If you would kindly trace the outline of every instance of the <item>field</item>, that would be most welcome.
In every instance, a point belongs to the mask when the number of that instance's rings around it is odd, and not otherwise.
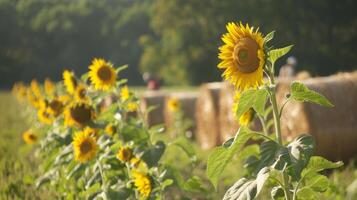
[[[51,191],[51,187],[39,189],[35,188],[34,183],[39,174],[38,163],[41,161],[35,156],[33,146],[26,145],[22,139],[22,133],[31,122],[24,115],[25,112],[21,106],[17,104],[15,99],[10,92],[4,91],[0,93],[0,108],[1,112],[0,121],[0,134],[1,138],[0,143],[0,199],[49,199],[56,196],[56,191]],[[235,158],[234,163],[230,164],[222,177],[218,191],[214,191],[213,187],[209,183],[205,175],[206,162],[209,152],[201,150],[192,142],[197,156],[197,160],[196,164],[192,164],[187,156],[177,147],[169,147],[167,151],[162,159],[178,167],[186,180],[192,176],[197,176],[204,183],[202,188],[198,188],[185,196],[193,198],[200,198],[200,193],[204,192],[206,197],[210,199],[217,199],[223,195],[225,190],[232,184],[237,177],[241,176],[243,168],[238,166],[242,166],[240,158]],[[352,183],[357,176],[357,172],[351,163],[342,169],[327,173],[335,186],[331,187],[334,192],[338,196],[329,197],[329,199],[344,199],[347,197],[353,200],[357,186],[356,182]],[[168,200],[172,198],[181,199],[182,193],[173,188],[171,193],[167,196]],[[265,191],[259,199],[268,199],[270,195]],[[162,135],[162,139],[168,140],[166,136]]]

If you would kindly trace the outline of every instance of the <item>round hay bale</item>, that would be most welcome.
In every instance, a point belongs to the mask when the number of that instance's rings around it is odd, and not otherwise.
[[[174,98],[178,100],[179,105],[180,109],[183,114],[183,119],[185,120],[189,120],[193,124],[185,135],[191,138],[195,137],[194,136],[195,124],[195,111],[196,101],[198,96],[198,92],[175,92],[177,93],[172,93],[167,96],[166,96],[165,100],[164,113],[164,117],[165,125],[169,128],[175,127],[174,126],[176,113],[169,109],[167,104],[169,100]],[[173,137],[177,137],[177,132],[174,131],[176,130],[173,130],[169,132],[171,133]]]
[[[327,108],[317,105],[309,103],[290,102],[286,106],[282,115],[282,130],[284,137],[290,140],[303,133],[308,133],[314,136],[316,143],[316,154],[323,156],[331,160],[347,160],[357,156],[357,146],[354,144],[357,139],[357,106],[356,102],[357,96],[357,72],[350,74],[340,74],[328,77],[315,78],[302,81],[307,87],[324,95],[336,106],[332,108]],[[278,93],[289,93],[289,89],[281,86]],[[284,101],[279,102],[280,106]]]
[[[140,103],[140,107],[142,111],[146,112],[150,107],[155,107],[155,109],[150,111],[147,116],[147,122],[149,126],[157,125],[160,124],[164,123],[164,117],[163,112],[165,99],[167,95],[167,93],[160,91],[146,91],[141,95],[140,99],[141,99]]]
[[[219,100],[219,96],[220,90],[224,87],[226,83],[220,82],[215,82],[213,83],[207,83],[202,85],[199,89],[199,95],[196,104],[195,116],[197,124],[196,139],[197,141],[203,149],[208,149],[220,144],[221,143],[220,136],[219,111],[220,112]]]

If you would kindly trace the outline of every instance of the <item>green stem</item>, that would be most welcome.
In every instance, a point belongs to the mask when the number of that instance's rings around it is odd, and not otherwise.
[[[272,87],[271,90],[271,101],[273,108],[274,120],[275,124],[275,128],[276,138],[279,144],[282,145],[283,145],[281,130],[280,119],[280,115],[279,110],[277,105],[276,94],[276,89],[275,84],[274,75],[272,72],[270,75],[270,83]],[[291,200],[291,194],[289,190],[290,186],[289,184],[289,180],[288,176],[284,170],[282,176],[283,174],[284,188],[285,196],[286,200]]]
[[[265,121],[263,118],[263,116],[262,118],[259,114],[258,117],[261,123],[263,129],[264,135],[268,136],[268,132]]]

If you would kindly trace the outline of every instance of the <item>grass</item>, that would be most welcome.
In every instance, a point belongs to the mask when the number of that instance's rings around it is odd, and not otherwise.
[[[38,164],[40,161],[36,158],[33,146],[25,144],[22,139],[22,134],[31,124],[31,120],[25,117],[26,110],[20,105],[17,102],[10,92],[0,92],[0,112],[1,110],[0,120],[0,199],[53,199],[56,192],[43,189],[36,189],[34,183],[38,175]],[[168,147],[163,159],[168,161],[177,167],[183,176],[184,180],[188,180],[193,175],[200,177],[204,184],[204,189],[187,194],[177,191],[173,191],[169,197],[179,199],[183,199],[181,195],[194,198],[202,199],[202,192],[207,199],[220,199],[224,194],[225,190],[237,180],[243,173],[242,165],[240,159],[235,159],[234,163],[230,164],[220,180],[220,184],[216,192],[205,176],[206,160],[210,152],[199,149],[193,142],[198,159],[197,163],[193,166],[190,160],[178,147],[172,146]],[[357,199],[357,171],[353,164],[349,164],[341,170],[337,170],[329,174],[329,178],[336,185],[331,189],[334,193],[334,196],[332,193],[323,199]],[[259,199],[269,199],[270,193],[264,192]],[[178,91],[169,88],[165,91]],[[138,91],[143,90],[138,87]],[[191,91],[195,90],[193,87]]]

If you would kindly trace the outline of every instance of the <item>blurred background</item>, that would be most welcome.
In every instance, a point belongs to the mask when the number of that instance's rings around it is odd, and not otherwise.
[[[226,31],[225,24],[231,21],[247,22],[255,27],[259,26],[261,31],[265,34],[275,29],[277,37],[274,42],[279,47],[289,44],[295,44],[292,53],[298,60],[298,71],[307,70],[313,75],[327,75],[340,71],[349,71],[356,69],[357,57],[355,56],[357,43],[356,29],[357,25],[356,9],[357,5],[356,0],[252,0],[247,1],[227,0],[101,0],[0,0],[0,88],[9,88],[17,81],[22,80],[27,82],[36,77],[41,83],[46,76],[56,81],[61,79],[63,69],[73,69],[78,75],[86,72],[91,59],[95,57],[102,57],[111,61],[117,65],[129,64],[129,68],[123,76],[129,79],[129,85],[143,85],[142,73],[149,72],[160,78],[167,85],[196,85],[203,82],[220,80],[219,70],[215,67],[218,62],[218,48],[221,44],[220,36]],[[278,66],[282,65],[286,61],[279,61]]]

